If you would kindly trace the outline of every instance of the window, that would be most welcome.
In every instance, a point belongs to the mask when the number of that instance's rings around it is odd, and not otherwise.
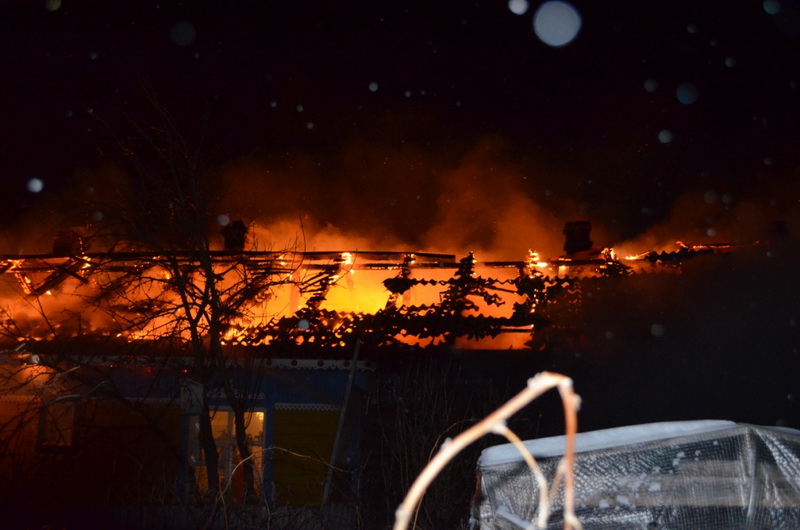
[[[213,413],[211,420],[212,431],[218,451],[221,488],[235,495],[241,494],[243,487],[242,479],[243,473],[235,436],[234,413],[229,410],[218,410]],[[256,491],[260,494],[262,490],[261,483],[263,464],[264,434],[264,425],[265,413],[261,411],[251,411],[244,414],[246,435],[256,473]],[[198,484],[202,492],[208,490],[208,476],[199,442],[195,440],[195,447]]]

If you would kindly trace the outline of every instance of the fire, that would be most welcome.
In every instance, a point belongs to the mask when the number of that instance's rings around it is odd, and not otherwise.
[[[386,341],[421,346],[452,340],[464,347],[523,347],[535,327],[533,317],[547,298],[547,290],[579,277],[621,276],[656,266],[674,270],[675,262],[699,253],[728,251],[729,245],[690,246],[679,243],[678,250],[670,254],[652,251],[619,259],[615,248],[585,248],[547,260],[530,248],[521,260],[485,261],[472,252],[459,259],[453,254],[397,251],[208,251],[214,271],[205,271],[195,253],[174,251],[165,256],[133,252],[83,253],[75,255],[0,256],[0,275],[7,280],[1,297],[7,335],[38,340],[45,338],[102,334],[134,342],[164,338],[190,340],[189,321],[205,334],[214,324],[209,316],[209,293],[218,298],[217,303],[232,310],[224,315],[222,338],[223,344],[266,345],[282,339],[298,344],[347,345],[354,335],[386,330]]]
[[[538,252],[532,250],[528,250],[528,258],[527,260],[529,269],[545,269],[549,267],[549,265],[546,261],[542,261],[540,257]]]

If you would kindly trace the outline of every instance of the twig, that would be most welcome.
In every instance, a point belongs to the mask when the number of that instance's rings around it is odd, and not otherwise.
[[[548,494],[548,485],[543,473],[530,452],[519,437],[504,424],[501,424],[495,431],[496,433],[504,436],[512,443],[521,455],[533,473],[540,494],[538,516],[536,524],[536,528],[544,528],[549,517],[551,504],[549,499],[553,496]]]
[[[564,405],[566,422],[565,485],[564,519],[566,528],[580,529],[581,527],[574,513],[574,481],[572,472],[574,460],[574,437],[577,431],[577,412],[580,400],[572,388],[572,380],[565,376],[549,372],[541,372],[529,380],[526,388],[481,421],[455,438],[444,443],[438,453],[424,468],[412,485],[403,501],[396,511],[394,530],[406,530],[412,514],[430,484],[449,461],[453,459],[460,451],[484,435],[494,432],[504,432],[507,419],[549,389],[558,387]]]

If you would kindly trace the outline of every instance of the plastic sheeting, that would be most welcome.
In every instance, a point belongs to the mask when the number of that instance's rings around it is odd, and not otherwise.
[[[710,420],[704,421],[658,423],[582,433],[576,438],[575,484],[576,514],[585,529],[744,529],[800,529],[800,431]],[[482,454],[478,464],[480,495],[472,506],[472,526],[481,530],[533,528],[538,508],[539,491],[531,472],[514,447],[508,444],[488,448]],[[564,449],[564,436],[525,442],[551,484]],[[547,528],[563,528],[563,489],[562,485],[555,496]]]

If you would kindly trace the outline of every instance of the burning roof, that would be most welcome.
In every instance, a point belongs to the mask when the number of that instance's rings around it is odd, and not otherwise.
[[[357,338],[382,346],[400,345],[425,346],[447,344],[483,348],[522,348],[536,329],[547,324],[540,310],[571,290],[580,278],[624,276],[642,271],[678,271],[682,262],[696,255],[729,251],[729,245],[690,246],[679,243],[676,252],[649,252],[620,259],[612,249],[593,249],[574,244],[566,255],[544,261],[533,250],[522,260],[481,262],[472,252],[459,259],[453,254],[400,251],[324,251],[302,252],[245,251],[238,248],[239,234],[227,249],[215,251],[123,252],[88,252],[74,241],[52,254],[0,256],[0,274],[5,280],[5,336],[16,341],[85,336],[112,336],[128,340],[190,339],[185,310],[189,305],[198,317],[206,315],[214,302],[220,312],[214,325],[223,326],[226,345],[276,345],[307,350],[350,347]],[[585,224],[578,224],[567,234],[574,239],[576,230],[591,246]]]

